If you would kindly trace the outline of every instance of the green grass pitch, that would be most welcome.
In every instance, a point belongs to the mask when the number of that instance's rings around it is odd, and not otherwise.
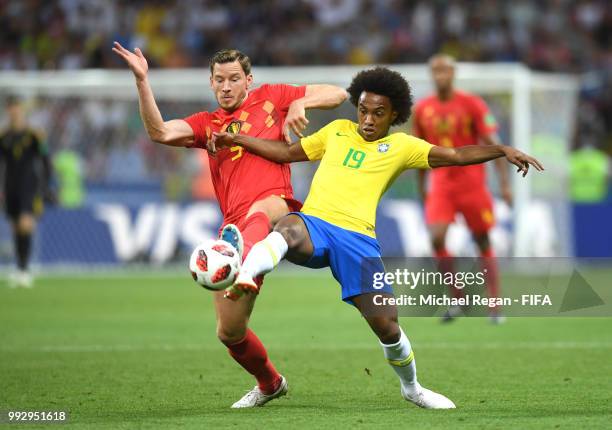
[[[325,271],[323,276],[306,276],[296,273],[270,275],[255,309],[251,326],[262,339],[278,369],[289,379],[290,395],[256,410],[232,410],[228,407],[255,383],[229,356],[215,336],[215,324],[210,293],[196,286],[188,276],[42,278],[33,290],[11,290],[0,284],[0,410],[69,410],[71,428],[288,428],[503,428],[540,429],[609,428],[612,417],[612,318],[510,318],[504,326],[491,326],[486,319],[470,318],[445,327],[432,318],[404,318],[400,321],[415,349],[420,383],[452,398],[459,408],[451,411],[423,411],[402,400],[395,375],[386,363],[377,342],[358,313],[339,299],[339,288]]]

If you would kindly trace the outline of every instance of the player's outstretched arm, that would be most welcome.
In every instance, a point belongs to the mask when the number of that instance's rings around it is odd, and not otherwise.
[[[321,84],[307,85],[304,97],[293,101],[289,107],[283,128],[283,133],[287,143],[291,142],[290,131],[300,138],[304,137],[302,133],[309,122],[306,116],[306,109],[332,109],[340,105],[347,99],[348,95],[345,89],[333,85]]]
[[[542,171],[545,169],[538,160],[514,148],[502,145],[490,145],[486,146],[476,145],[470,145],[457,148],[449,148],[437,146],[433,146],[430,151],[428,160],[430,167],[462,166],[482,163],[502,157],[504,157],[518,168],[517,172],[522,172],[524,177],[528,172],[531,165],[538,171]]]
[[[309,160],[301,145],[300,141],[294,142],[288,145],[284,142],[257,138],[250,136],[221,132],[219,133],[215,132],[209,149],[214,151],[225,147],[240,146],[250,152],[274,162],[281,163],[286,163],[302,161],[307,161]]]
[[[140,114],[145,128],[151,140],[163,144],[174,146],[188,146],[192,144],[194,139],[193,130],[185,120],[176,120],[164,121],[157,105],[147,76],[148,72],[148,64],[146,59],[139,48],[135,48],[133,53],[126,49],[118,42],[114,42],[113,51],[119,56],[124,59],[134,75],[139,97]]]

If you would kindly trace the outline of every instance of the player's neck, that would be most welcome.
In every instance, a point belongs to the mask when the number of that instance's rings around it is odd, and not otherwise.
[[[451,86],[450,88],[443,90],[438,90],[437,92],[437,96],[440,101],[447,101],[451,99],[454,94],[454,90]]]

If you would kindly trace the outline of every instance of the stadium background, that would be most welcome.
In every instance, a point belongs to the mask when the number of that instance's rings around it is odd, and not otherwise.
[[[516,221],[510,209],[497,202],[498,227],[493,238],[499,255],[544,256],[560,255],[612,256],[612,231],[601,222],[612,214],[608,157],[612,150],[612,110],[610,34],[611,6],[605,1],[434,2],[366,1],[296,1],[230,2],[208,1],[163,2],[67,1],[4,2],[0,7],[2,45],[0,52],[0,99],[12,92],[25,96],[30,122],[43,132],[55,160],[57,188],[62,198],[60,207],[48,210],[41,223],[35,246],[35,262],[56,265],[109,264],[132,262],[182,262],[194,241],[212,233],[220,221],[213,202],[193,205],[214,198],[207,172],[206,158],[202,153],[164,148],[149,142],[139,119],[134,90],[119,89],[108,83],[107,97],[80,96],[78,83],[61,97],[37,94],[36,85],[28,86],[16,71],[46,71],[39,81],[56,76],[51,72],[85,69],[118,69],[128,76],[124,63],[109,50],[113,39],[129,47],[141,46],[153,69],[200,68],[202,83],[207,83],[207,58],[222,46],[238,46],[250,55],[255,66],[301,66],[308,65],[423,64],[433,52],[444,51],[472,64],[524,64],[534,71],[562,73],[578,84],[569,94],[539,96],[532,92],[532,122],[546,129],[565,124],[565,130],[547,141],[533,129],[527,138],[563,152],[561,164],[548,173],[554,184],[562,184],[561,206],[552,205],[532,222],[543,226],[533,247],[517,251],[513,238]],[[427,255],[429,250],[416,197],[415,175],[407,172],[390,191],[380,213],[379,234],[386,255]],[[512,136],[511,92],[484,95],[501,124],[501,138],[510,144],[522,141]],[[209,93],[196,100],[162,98],[159,105],[165,118],[181,117],[195,111],[213,108]],[[294,166],[294,183],[298,197],[305,197],[314,166]],[[465,229],[451,230],[450,248],[460,255],[473,255]],[[1,223],[0,261],[5,265],[11,261],[12,246],[6,223]],[[185,211],[208,215],[192,222],[200,228],[181,235],[181,218]],[[333,117],[315,117],[310,132]],[[559,106],[567,106],[571,113],[567,121],[560,119]],[[430,88],[415,85],[416,96],[423,96]],[[422,226],[397,234],[406,218],[406,225]],[[163,235],[164,223],[174,225],[172,233]],[[344,106],[341,113],[353,116],[350,107]],[[131,101],[121,96],[121,91],[130,91]],[[494,173],[490,175],[492,187],[496,190]],[[64,81],[83,77],[66,75]],[[99,208],[108,203],[116,204],[113,208]],[[538,153],[545,161],[550,152]],[[255,69],[256,82],[263,82]]]
[[[132,76],[111,50],[112,40],[142,48],[153,70],[152,83],[165,119],[213,107],[207,87],[209,55],[222,47],[237,47],[249,54],[257,67],[254,78],[260,84],[282,67],[320,66],[325,79],[350,79],[353,69],[329,69],[334,66],[388,63],[405,70],[419,97],[429,90],[425,61],[439,50],[458,56],[466,85],[489,90],[484,95],[499,120],[503,141],[535,148],[548,170],[527,180],[527,196],[547,197],[549,218],[534,217],[530,252],[534,255],[610,256],[612,203],[608,167],[612,146],[612,6],[608,0],[470,1],[326,0],[228,1],[0,0],[0,104],[12,93],[24,95],[30,122],[45,133],[55,164],[61,205],[47,209],[37,232],[35,255],[36,286],[32,290],[0,288],[0,410],[68,410],[74,428],[286,428],[289,419],[293,428],[522,428],[610,428],[612,331],[609,318],[508,318],[506,325],[492,326],[483,318],[467,318],[444,327],[434,318],[402,318],[401,323],[417,352],[420,382],[455,399],[459,408],[446,415],[407,407],[372,335],[352,308],[340,302],[338,288],[328,271],[282,271],[269,275],[250,324],[265,343],[274,362],[291,383],[290,395],[259,410],[236,413],[227,407],[253,384],[216,339],[211,293],[196,287],[184,269],[191,238],[214,233],[220,218],[207,177],[203,152],[166,148],[149,142],[140,122]],[[378,224],[385,252],[390,255],[427,253],[413,173],[403,175],[384,201]],[[530,92],[530,109],[523,113],[531,127],[516,134],[512,103],[517,93],[505,86],[516,72],[541,87]],[[497,245],[501,255],[511,255],[516,217],[501,205]],[[543,279],[504,271],[501,288],[530,285],[564,286],[564,277]],[[8,274],[13,265],[11,236],[3,217],[0,223],[0,275]],[[609,301],[610,263],[580,272]],[[314,165],[293,168],[297,194],[304,197]],[[185,97],[184,77],[199,78],[202,93]],[[312,111],[312,129],[329,117]],[[535,134],[552,131],[556,139],[545,138],[536,143]],[[353,115],[353,108],[346,103],[335,115]],[[456,247],[465,245],[467,237],[457,230]],[[525,207],[524,188],[517,196],[517,207]],[[400,225],[416,226],[418,230],[399,230]],[[558,240],[550,240],[553,225]],[[547,260],[531,259],[537,266]]]

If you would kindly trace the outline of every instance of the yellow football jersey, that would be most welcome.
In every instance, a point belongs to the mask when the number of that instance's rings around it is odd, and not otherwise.
[[[315,133],[300,140],[303,149],[310,160],[322,160],[314,176],[309,193],[302,209],[303,213],[315,216],[342,228],[375,237],[375,222],[377,206],[381,197],[399,174],[408,168],[429,169],[428,156],[432,145],[422,140],[404,133],[395,133],[371,142],[364,140],[358,132],[358,125],[350,120],[337,120],[330,123]]]

